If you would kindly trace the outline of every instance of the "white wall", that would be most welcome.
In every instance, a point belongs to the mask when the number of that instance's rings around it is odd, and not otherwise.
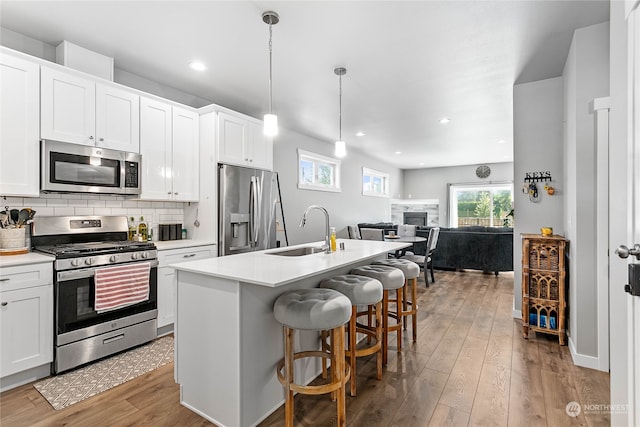
[[[279,173],[285,219],[290,244],[295,244],[323,240],[325,235],[325,221],[321,213],[317,211],[310,212],[305,228],[298,227],[303,211],[310,205],[315,204],[325,207],[330,215],[331,225],[336,227],[338,237],[348,238],[346,225],[354,225],[360,222],[390,221],[390,198],[362,196],[362,166],[390,174],[390,189],[391,197],[398,198],[403,186],[401,171],[386,164],[351,149],[347,141],[348,154],[341,162],[341,182],[342,192],[338,193],[297,189],[298,166],[297,153],[298,148],[333,158],[333,143],[321,141],[281,127],[278,137],[274,141],[274,170]]]
[[[594,117],[589,111],[589,102],[596,98],[609,96],[609,22],[576,30],[563,73],[564,82],[565,154],[565,179],[567,196],[565,200],[565,234],[569,241],[569,344],[575,362],[582,365],[590,365],[598,355],[597,346],[597,305],[595,240],[596,216],[595,204],[596,198],[596,151],[594,133]]]
[[[488,183],[513,181],[513,162],[489,164],[491,171],[489,178],[481,179],[476,176],[475,172],[478,165],[469,165],[449,167],[417,169],[404,170],[404,182],[403,199],[434,199],[439,201],[439,225],[447,228],[449,223],[448,208],[448,198],[449,184]]]
[[[553,227],[555,234],[563,235],[563,201],[567,195],[563,175],[563,80],[561,76],[536,82],[522,84],[514,86],[514,177],[515,182],[514,207],[515,216],[514,227],[514,316],[520,316],[522,297],[522,248],[521,233],[539,233],[540,227],[547,226]],[[549,184],[557,190],[553,197],[543,192],[543,184],[537,184],[541,195],[537,203],[533,203],[521,189],[524,182],[525,172],[550,171],[553,181]]]

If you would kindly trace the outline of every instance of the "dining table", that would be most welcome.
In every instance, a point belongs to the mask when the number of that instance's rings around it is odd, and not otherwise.
[[[384,235],[384,240],[386,241],[393,242],[412,243],[411,248],[413,252],[414,250],[413,244],[427,241],[427,238],[419,236],[408,236],[388,235]],[[395,251],[395,257],[399,258],[405,255],[407,248],[403,248]]]

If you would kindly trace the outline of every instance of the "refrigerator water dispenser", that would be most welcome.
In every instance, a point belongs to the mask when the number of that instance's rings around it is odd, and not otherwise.
[[[231,250],[245,249],[250,247],[250,239],[249,235],[250,229],[250,214],[234,213],[230,213],[230,219],[231,233],[229,245]]]

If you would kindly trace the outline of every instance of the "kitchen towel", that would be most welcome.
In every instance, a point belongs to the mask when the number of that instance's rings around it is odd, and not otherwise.
[[[94,308],[96,312],[101,313],[128,306],[137,303],[148,300],[149,296],[149,280],[151,264],[148,262],[96,269],[94,278],[95,282],[95,303]]]

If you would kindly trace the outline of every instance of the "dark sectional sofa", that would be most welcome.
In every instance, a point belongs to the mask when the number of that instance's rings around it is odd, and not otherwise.
[[[436,249],[433,255],[433,266],[437,269],[472,269],[497,273],[501,271],[513,271],[513,228],[472,226],[458,228],[447,228],[441,227]],[[360,223],[358,228],[382,228],[387,232],[397,228],[393,223]],[[426,251],[426,243],[414,244],[414,252],[419,255],[424,255]],[[431,227],[418,227],[417,235],[427,238]]]

